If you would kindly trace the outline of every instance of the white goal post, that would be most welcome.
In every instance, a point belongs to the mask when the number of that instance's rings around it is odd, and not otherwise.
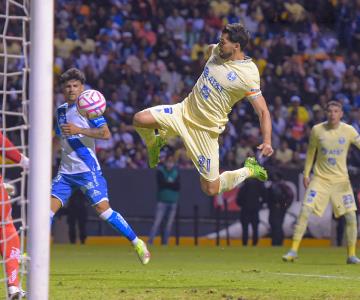
[[[29,192],[29,210],[28,253],[30,257],[30,264],[27,285],[30,300],[47,300],[49,292],[50,226],[50,198],[51,176],[52,134],[53,100],[53,58],[54,0],[31,0],[30,13],[31,18],[30,23],[30,101],[29,105],[30,125],[29,153],[30,157]]]

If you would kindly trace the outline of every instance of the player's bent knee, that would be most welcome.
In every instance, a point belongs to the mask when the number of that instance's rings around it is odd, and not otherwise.
[[[207,195],[210,196],[214,196],[218,194],[218,189],[215,185],[209,184],[205,184],[200,187],[202,187],[202,191]]]
[[[107,201],[102,201],[100,202],[95,205],[94,206],[95,209],[98,214],[101,214],[109,208],[110,208],[109,202]]]
[[[141,111],[136,113],[133,118],[133,126],[143,128],[157,128],[159,127],[157,122],[156,120],[148,109]]]
[[[142,115],[143,111],[139,111],[141,112],[137,112],[133,117],[133,124],[134,126],[138,126],[142,125],[143,120]]]

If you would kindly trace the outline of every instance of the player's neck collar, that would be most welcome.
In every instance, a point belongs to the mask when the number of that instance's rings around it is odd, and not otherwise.
[[[337,126],[333,126],[329,124],[331,123],[327,122],[326,121],[326,126],[329,130],[336,129],[337,129],[341,126],[342,122],[339,122]]]
[[[238,64],[248,63],[252,61],[252,58],[248,56],[244,56],[244,57],[245,58],[236,60],[232,60],[230,61]]]
[[[67,102],[66,101],[68,108],[71,108],[75,106],[77,104],[75,102],[71,103]]]

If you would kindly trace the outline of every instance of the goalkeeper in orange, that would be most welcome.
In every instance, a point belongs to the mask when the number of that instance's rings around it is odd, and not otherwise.
[[[336,217],[344,216],[346,221],[346,232],[348,255],[347,260],[347,264],[360,264],[360,260],[355,253],[357,238],[357,234],[356,205],[352,188],[350,183],[346,163],[347,155],[350,145],[354,143],[360,150],[360,136],[354,127],[342,122],[343,113],[342,104],[335,101],[330,101],[327,105],[327,121],[316,125],[312,129],[305,163],[304,176],[303,182],[306,190],[302,207],[296,226],[290,251],[282,257],[284,262],[295,261],[298,257],[297,253],[301,241],[307,227],[309,217],[312,212],[321,217],[330,200]],[[316,158],[313,170],[314,175],[310,180],[310,174],[316,153]]]
[[[3,179],[0,175],[0,216],[1,220],[0,235],[1,242],[0,247],[1,254],[5,262],[5,266],[9,298],[12,299],[18,299],[24,296],[25,292],[21,288],[19,284],[19,276],[20,246],[20,242],[18,234],[13,222],[11,214],[12,209],[10,200],[7,192],[13,191],[13,186],[3,183]],[[3,135],[0,130],[0,143],[2,150],[1,155],[5,154],[6,159],[13,161],[15,163],[19,164],[24,168],[28,168],[29,161],[27,157],[20,153],[8,139],[7,137]]]

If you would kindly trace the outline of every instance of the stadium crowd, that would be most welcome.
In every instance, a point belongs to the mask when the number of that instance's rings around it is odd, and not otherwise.
[[[201,73],[205,62],[204,53],[207,44],[216,43],[222,28],[227,23],[242,22],[251,33],[252,39],[246,51],[258,66],[261,76],[261,88],[271,110],[273,121],[273,146],[277,150],[268,163],[289,168],[302,168],[305,157],[309,133],[311,126],[324,120],[326,102],[337,99],[343,103],[345,111],[345,120],[351,124],[360,132],[360,0],[291,0],[253,1],[161,0],[56,0],[55,62],[54,71],[57,76],[72,65],[82,70],[87,77],[87,87],[101,90],[107,98],[108,108],[105,114],[113,135],[111,140],[97,142],[98,158],[104,166],[116,168],[147,168],[146,150],[131,125],[132,115],[143,108],[160,104],[171,104],[181,101],[190,91]],[[247,156],[254,154],[255,146],[260,143],[258,120],[245,100],[233,108],[228,126],[220,139],[220,154],[221,166],[225,169],[239,168]],[[192,163],[186,158],[184,148],[179,140],[175,139],[169,142],[181,168],[192,168]],[[58,105],[64,101],[59,84],[55,82],[55,104]],[[350,156],[352,166],[360,166],[360,157],[353,151]],[[12,42],[15,53],[17,41]]]

